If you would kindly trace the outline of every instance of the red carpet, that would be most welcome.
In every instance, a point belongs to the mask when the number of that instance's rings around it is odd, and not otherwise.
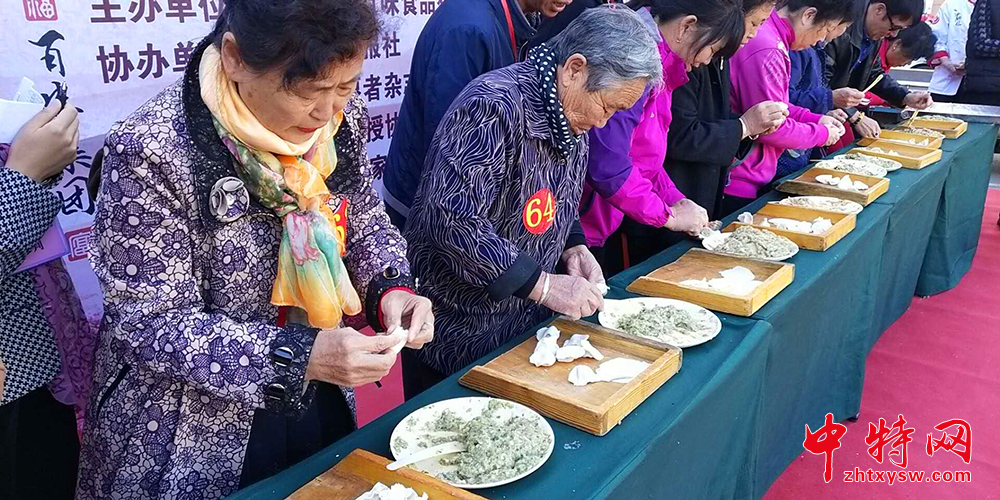
[[[403,402],[403,392],[400,360],[397,355],[397,360],[390,372],[381,382],[383,387],[379,388],[373,383],[356,389],[358,425],[362,426],[375,419],[394,408]]]
[[[842,439],[842,447],[833,453],[833,481],[823,482],[824,457],[805,453],[796,459],[764,495],[766,500],[799,499],[808,496],[812,500],[869,498],[888,499],[975,499],[1000,498],[1000,332],[1000,228],[996,225],[1000,205],[1000,190],[990,188],[979,246],[972,268],[957,288],[927,299],[916,298],[905,315],[890,327],[868,357],[860,419],[856,423],[846,422],[847,430]],[[907,428],[915,428],[907,448],[909,462],[906,471],[944,472],[971,471],[971,483],[959,483],[844,483],[844,472],[853,470],[902,471],[888,461],[890,446],[886,447],[884,463],[880,464],[869,455],[865,442],[869,421],[877,425],[881,416],[890,427],[900,413],[904,416]],[[955,454],[940,449],[930,458],[925,451],[927,435],[936,424],[955,418],[965,419],[972,428],[971,464],[966,464]],[[942,434],[934,430],[935,439]]]

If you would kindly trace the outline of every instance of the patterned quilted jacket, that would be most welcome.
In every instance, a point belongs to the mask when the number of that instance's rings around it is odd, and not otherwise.
[[[209,112],[201,100],[197,73],[200,47],[184,78],[142,106],[108,134],[94,234],[94,266],[105,293],[105,311],[95,368],[95,383],[82,444],[78,498],[219,498],[237,489],[254,413],[263,409],[291,413],[291,406],[268,396],[278,380],[288,395],[302,395],[306,402],[313,391],[301,385],[315,330],[294,324],[276,328],[277,309],[268,302],[275,274],[281,227],[279,219],[233,186],[236,173],[229,155],[213,128]],[[335,212],[347,203],[347,254],[344,261],[363,301],[372,278],[390,265],[408,273],[404,242],[389,221],[371,184],[371,166],[366,152],[367,114],[364,102],[356,95],[345,109],[346,122],[335,139],[341,163],[328,180]],[[232,197],[221,212],[210,200],[222,186]],[[279,365],[276,352],[292,352],[292,359]],[[343,391],[353,408],[353,392]]]

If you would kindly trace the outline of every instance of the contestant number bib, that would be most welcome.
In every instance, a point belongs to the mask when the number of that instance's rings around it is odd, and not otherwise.
[[[556,204],[551,192],[547,189],[541,189],[528,199],[523,210],[523,223],[528,232],[539,235],[547,231],[551,226],[555,218]]]

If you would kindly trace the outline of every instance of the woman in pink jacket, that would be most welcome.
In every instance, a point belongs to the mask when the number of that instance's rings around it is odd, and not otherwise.
[[[581,222],[587,241],[607,276],[622,269],[622,261],[617,251],[610,253],[604,249],[605,241],[621,224],[624,212],[644,223],[679,231],[696,231],[707,222],[707,214],[702,208],[684,198],[667,176],[662,167],[670,118],[671,92],[688,81],[687,70],[711,60],[717,52],[732,54],[738,46],[743,30],[742,16],[739,5],[733,0],[637,0],[629,4],[645,21],[657,40],[663,66],[664,83],[660,86],[647,88],[636,104],[629,110],[616,113],[605,127],[591,132],[587,178],[581,203]]]
[[[731,101],[735,112],[742,112],[763,101],[778,101],[788,103],[790,62],[789,51],[803,50],[824,39],[845,21],[851,18],[856,0],[788,0],[762,25],[756,37],[740,50],[731,62]],[[774,177],[778,158],[786,149],[803,149],[834,144],[844,132],[842,124],[833,117],[816,114],[804,108],[789,104],[788,117],[776,130],[757,139],[760,146],[750,153],[746,160],[731,172],[723,201],[723,213],[732,213],[755,199]]]

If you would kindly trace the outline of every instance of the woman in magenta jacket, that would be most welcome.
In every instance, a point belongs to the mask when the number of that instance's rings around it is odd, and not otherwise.
[[[607,239],[620,225],[625,214],[645,224],[694,233],[708,222],[705,210],[686,199],[673,184],[663,169],[672,91],[687,82],[687,70],[710,61],[716,53],[733,54],[743,35],[743,18],[739,4],[732,0],[639,0],[629,4],[645,21],[657,40],[663,66],[663,86],[649,88],[631,109],[615,114],[604,128],[590,132],[591,147],[587,178],[581,203],[581,223],[589,246],[601,263],[606,275],[621,270],[620,259],[611,257],[603,248]]]
[[[742,2],[731,0],[640,0],[629,4],[645,19],[657,39],[663,65],[664,84],[657,88],[648,88],[633,108],[615,114],[604,128],[591,130],[587,180],[581,205],[581,221],[588,243],[607,274],[613,274],[625,267],[620,240],[612,236],[626,217],[636,222],[638,227],[662,228],[695,235],[708,221],[706,211],[684,195],[672,182],[663,167],[671,118],[672,92],[689,81],[687,72],[718,57],[730,57],[744,40],[745,21]],[[775,125],[783,119],[783,109],[778,106],[762,106],[754,113],[762,118],[753,123],[771,121],[762,130]],[[631,252],[640,241],[629,242],[630,254],[635,258],[648,257],[650,252]]]
[[[756,37],[738,52],[731,62],[731,95],[734,112],[743,112],[760,102],[769,100],[788,103],[790,62],[789,51],[803,50],[824,39],[846,20],[851,19],[854,3],[861,0],[788,0],[781,8],[777,9],[761,27]],[[762,188],[768,185],[774,177],[778,158],[786,149],[802,149],[829,145],[836,142],[844,132],[843,125],[833,117],[816,114],[804,108],[788,104],[788,118],[776,130],[759,138],[760,147],[751,152],[746,160],[731,172],[723,201],[723,213],[732,213],[757,197]]]

